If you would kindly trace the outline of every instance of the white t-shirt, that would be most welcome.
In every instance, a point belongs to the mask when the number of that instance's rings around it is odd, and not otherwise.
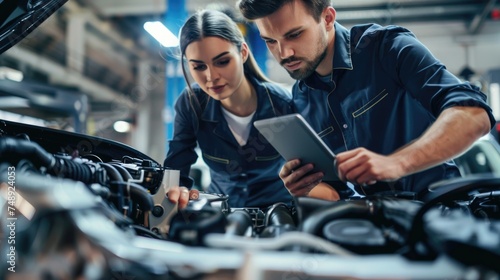
[[[255,111],[248,116],[242,117],[235,115],[226,110],[225,108],[221,107],[224,116],[228,124],[230,129],[240,146],[244,146],[247,142],[250,133],[251,127],[251,121],[255,113]]]

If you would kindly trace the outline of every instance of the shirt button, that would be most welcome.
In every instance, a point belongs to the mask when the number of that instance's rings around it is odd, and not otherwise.
[[[343,124],[343,128],[346,129],[348,128],[348,125],[347,124]]]

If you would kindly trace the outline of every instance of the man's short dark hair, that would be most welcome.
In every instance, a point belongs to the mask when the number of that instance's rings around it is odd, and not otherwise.
[[[238,5],[241,13],[248,20],[253,20],[265,17],[275,12],[279,9],[286,4],[290,4],[296,1],[302,1],[304,5],[315,20],[319,22],[322,13],[324,9],[331,5],[330,0],[240,0]]]

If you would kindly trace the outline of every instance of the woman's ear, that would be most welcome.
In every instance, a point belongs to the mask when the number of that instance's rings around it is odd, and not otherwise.
[[[247,60],[249,55],[249,50],[250,52],[248,45],[244,42],[243,41],[241,48],[241,50],[242,60],[244,64]]]

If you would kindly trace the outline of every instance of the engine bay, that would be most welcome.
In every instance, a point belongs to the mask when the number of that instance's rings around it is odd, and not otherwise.
[[[2,240],[2,273],[10,271],[3,279],[346,279],[463,279],[499,279],[500,272],[500,177],[493,175],[473,175],[434,184],[425,198],[419,201],[385,195],[355,198],[334,202],[304,197],[296,197],[292,206],[280,203],[264,208],[230,208],[227,203],[227,196],[202,192],[198,199],[190,201],[185,209],[180,210],[166,198],[162,186],[166,169],[146,155],[124,144],[96,137],[1,120],[0,125],[0,194],[2,225],[0,232]]]

